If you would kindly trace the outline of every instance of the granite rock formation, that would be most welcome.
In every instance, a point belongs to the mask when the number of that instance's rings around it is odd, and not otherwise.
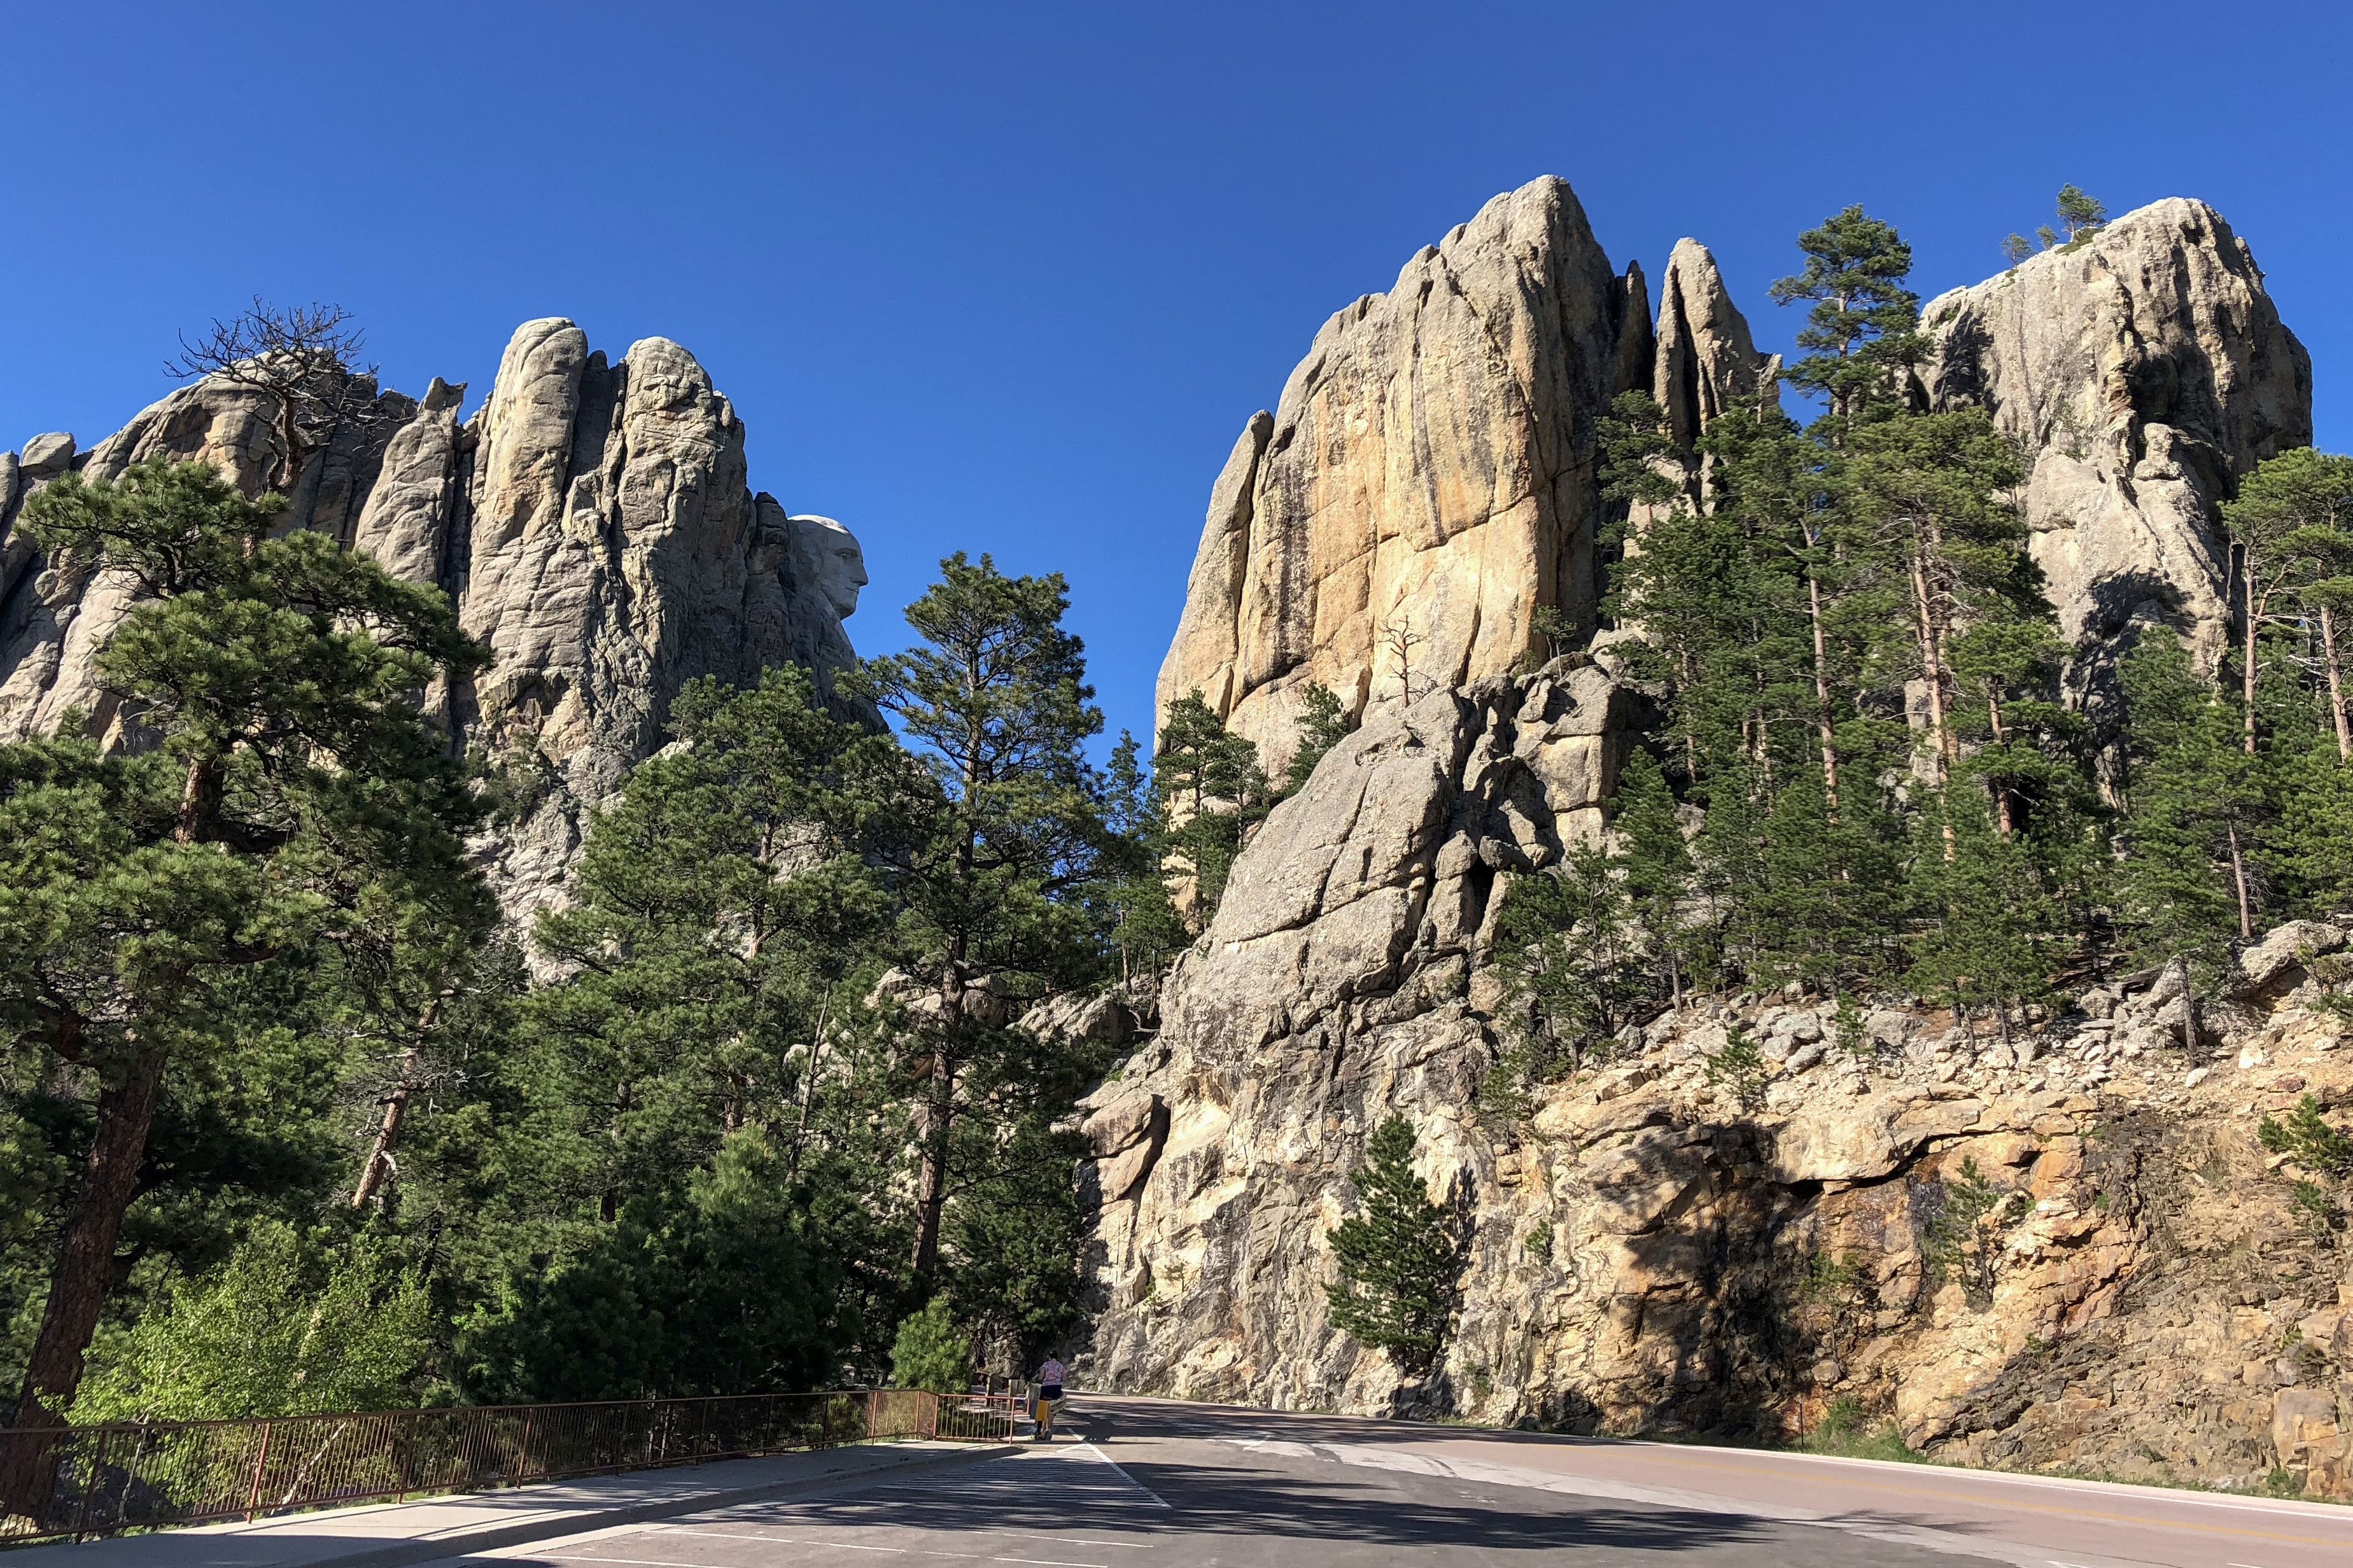
[[[798,662],[825,676],[855,658],[843,626],[867,578],[857,540],[832,519],[791,516],[775,498],[747,487],[744,424],[691,353],[667,339],[648,339],[611,363],[570,321],[525,322],[508,345],[491,397],[470,420],[458,419],[466,388],[435,380],[420,401],[366,386],[373,416],[327,445],[293,485],[283,525],[327,531],[404,578],[449,592],[468,632],[490,645],[494,661],[463,689],[432,694],[457,746],[476,748],[509,773],[507,820],[479,847],[509,913],[519,919],[556,897],[581,840],[586,816],[659,742],[671,700],[687,681],[706,674],[740,681],[776,663]],[[153,455],[212,462],[252,494],[283,461],[269,394],[214,378],[180,388],[87,454],[67,436],[39,437],[0,464],[0,736],[48,732],[77,710],[101,734],[118,722],[91,660],[133,602],[122,584],[50,566],[12,531],[25,498],[68,467],[103,479]]]
[[[1662,278],[1657,327],[1642,318],[1639,271],[1617,282],[1556,183],[1500,199],[1406,270],[1398,289],[1335,317],[1272,414],[1254,417],[1218,482],[1161,699],[1196,689],[1280,763],[1290,740],[1282,693],[1310,677],[1351,695],[1366,720],[1243,848],[1213,922],[1161,987],[1159,1029],[1087,1103],[1097,1300],[1082,1370],[1103,1387],[1305,1407],[1460,1413],[1592,1428],[1803,1430],[1837,1397],[1890,1412],[1909,1441],[1954,1458],[2246,1485],[2279,1463],[2343,1490],[2348,1423],[2323,1411],[2353,1365],[2341,1326],[2353,1285],[2327,1257],[2241,1267],[2292,1232],[2285,1182],[2253,1142],[2250,1111],[2306,1088],[2353,1100],[2353,1075],[2298,957],[2343,935],[2289,937],[2226,1015],[2200,1019],[2161,976],[2091,993],[2000,1047],[1926,1009],[1883,1009],[1845,1039],[1834,1016],[1778,998],[1714,997],[1629,1032],[1615,1065],[1549,1089],[1517,1123],[1480,1118],[1478,1085],[1502,1047],[1501,991],[1483,962],[1503,887],[1602,828],[1620,748],[1647,699],[1615,671],[1609,637],[1524,674],[1530,605],[1591,605],[1591,426],[1615,390],[1648,384],[1681,443],[1771,375],[1704,249],[1680,245]],[[2210,645],[2229,622],[2216,585],[2212,505],[2256,459],[2309,432],[2309,374],[2239,244],[2206,208],[2168,202],[1934,306],[1924,401],[1986,405],[2036,458],[2029,510],[2069,631],[2095,641],[2155,613]],[[1323,1289],[1365,1140],[1394,1110],[1415,1122],[1429,1185],[1455,1195],[1473,1222],[1460,1321],[1443,1365],[1417,1384],[1330,1326]],[[2011,1215],[1989,1291],[1940,1277],[1921,1239],[1966,1160],[1990,1174]],[[1765,1043],[1761,1100],[1709,1082],[1699,1058],[1737,1021]],[[1506,356],[1445,351],[1452,309],[1574,374],[1522,374]],[[1519,513],[1464,480],[1510,465],[1549,478]],[[1409,694],[1380,633],[1403,618],[1427,637]],[[1705,468],[1687,454],[1680,478],[1704,500]]]
[[[2111,639],[2137,618],[2174,626],[2210,669],[2230,637],[2229,549],[2215,510],[2259,460],[2312,440],[2310,358],[2274,310],[2250,250],[2218,214],[2201,203],[2175,197],[2136,210],[2084,241],[2042,252],[1989,281],[1936,297],[1922,311],[1934,349],[1922,372],[1923,395],[1932,408],[1982,406],[2033,458],[2023,506],[2064,633],[2080,643]]]
[[[1649,373],[1651,323],[1640,273],[1615,273],[1565,183],[1547,177],[1491,202],[1470,222],[1409,259],[1388,293],[1364,297],[1326,321],[1274,407],[1250,419],[1215,487],[1180,627],[1159,678],[1161,708],[1195,689],[1278,768],[1293,750],[1298,689],[1312,679],[1335,689],[1355,711],[1509,670],[1529,648],[1532,612],[1551,604],[1591,624],[1598,594],[1596,422],[1614,395]]]

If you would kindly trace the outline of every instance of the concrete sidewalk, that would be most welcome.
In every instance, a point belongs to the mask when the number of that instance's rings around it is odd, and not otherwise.
[[[856,1488],[876,1479],[963,1465],[1013,1451],[1008,1444],[913,1442],[750,1458],[396,1503],[372,1504],[7,1552],[6,1568],[394,1568],[738,1503]]]

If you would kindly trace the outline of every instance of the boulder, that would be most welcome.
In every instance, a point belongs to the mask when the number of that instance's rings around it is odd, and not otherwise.
[[[76,451],[76,439],[70,433],[52,432],[35,436],[25,444],[20,461],[22,472],[27,479],[47,479],[61,473],[70,467]]]
[[[2346,947],[2347,937],[2343,929],[2325,921],[2294,921],[2274,929],[2240,953],[2236,988],[2242,995],[2257,995],[2290,989],[2304,978],[2306,963],[2313,958],[2336,952]]]

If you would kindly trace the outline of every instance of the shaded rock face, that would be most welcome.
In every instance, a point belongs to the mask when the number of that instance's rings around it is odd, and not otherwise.
[[[2176,197],[2129,213],[2083,244],[2042,252],[1992,280],[1937,297],[1922,312],[1934,349],[1923,370],[1924,396],[1932,408],[1983,406],[2033,460],[2024,502],[2034,550],[2067,636],[2079,642],[2111,639],[2136,619],[2173,626],[2211,669],[2230,637],[2229,549],[2215,510],[2259,460],[2312,440],[2309,355],[2280,320],[2246,244],[2205,204]]]
[[[677,691],[701,675],[746,681],[771,664],[800,663],[826,677],[856,657],[842,626],[867,577],[856,539],[832,519],[790,516],[773,497],[748,489],[743,423],[690,353],[665,339],[646,339],[611,364],[570,321],[526,322],[509,343],[491,397],[470,420],[458,420],[466,388],[435,380],[421,400],[376,394],[374,417],[317,455],[295,486],[283,522],[328,531],[405,579],[449,592],[469,634],[490,645],[494,661],[462,689],[431,694],[458,746],[478,746],[515,771],[509,819],[479,847],[509,913],[518,918],[559,897],[586,816],[658,743]],[[70,437],[41,438],[0,467],[0,736],[49,732],[77,710],[102,734],[116,721],[92,659],[134,602],[122,584],[51,568],[12,529],[26,497],[69,466],[96,479],[158,454],[211,462],[252,494],[282,461],[269,395],[211,379],[178,390],[88,454],[75,456]]]

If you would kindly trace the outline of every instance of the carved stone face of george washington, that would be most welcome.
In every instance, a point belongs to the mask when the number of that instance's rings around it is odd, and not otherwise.
[[[804,580],[817,586],[840,618],[849,619],[857,610],[860,589],[870,582],[860,543],[854,534],[834,519],[813,515],[790,516],[796,557],[806,574]]]

